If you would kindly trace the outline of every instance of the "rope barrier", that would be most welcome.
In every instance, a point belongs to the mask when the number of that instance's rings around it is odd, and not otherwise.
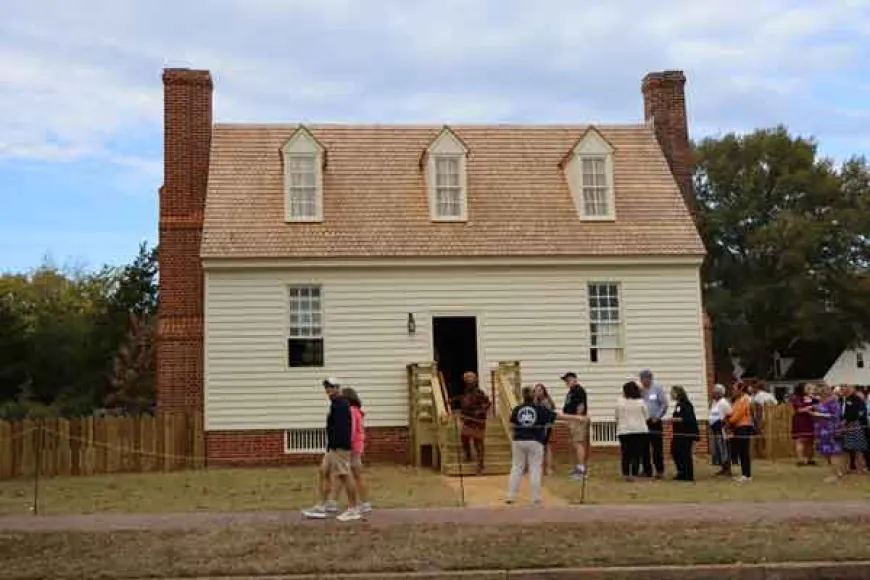
[[[204,461],[204,456],[179,454],[170,452],[154,451],[138,448],[131,444],[123,445],[102,442],[63,433],[47,427],[43,427],[42,432],[46,436],[50,435],[56,437],[61,441],[74,441],[83,445],[79,450],[96,449],[103,449],[107,451],[115,451],[138,456],[164,460],[173,460],[187,463],[199,460]],[[728,440],[749,440],[772,441],[776,442],[794,439],[793,434],[788,432],[767,433],[763,432],[746,435],[729,434],[724,437]],[[263,464],[263,457],[252,457],[249,453],[240,455],[223,455],[211,458],[217,462]],[[706,436],[711,439],[714,435],[707,430],[702,430],[699,435],[663,431],[660,433],[666,438],[674,439],[685,438],[691,438],[697,440]],[[23,438],[40,429],[39,427],[33,427],[26,430],[15,433],[11,436],[12,440]],[[868,428],[859,426],[838,429],[835,433],[836,437]],[[58,447],[50,445],[41,445],[42,451]],[[546,426],[532,426],[524,429],[546,429]],[[667,425],[668,421],[662,424]]]

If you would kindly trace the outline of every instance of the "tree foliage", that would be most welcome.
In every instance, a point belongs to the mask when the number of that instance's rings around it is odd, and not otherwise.
[[[85,414],[102,405],[113,388],[116,355],[124,345],[131,328],[131,318],[148,327],[156,314],[157,300],[157,250],[142,244],[134,261],[122,267],[105,267],[95,272],[65,271],[47,264],[25,274],[0,275],[0,414],[18,416],[35,412],[72,415]],[[147,372],[140,381],[148,380]]]
[[[721,138],[704,140],[695,147],[695,187],[699,208],[699,226],[709,254],[704,267],[705,297],[714,325],[715,342],[720,360],[727,357],[729,350],[760,369],[769,369],[774,351],[783,351],[798,339],[842,346],[855,345],[870,338],[870,287],[867,268],[870,263],[870,170],[864,158],[852,158],[837,169],[830,161],[818,157],[815,141],[790,135],[783,126],[742,135],[729,134]]]

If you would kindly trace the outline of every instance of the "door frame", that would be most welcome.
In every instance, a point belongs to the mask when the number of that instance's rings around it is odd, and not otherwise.
[[[485,356],[485,344],[482,330],[484,326],[482,322],[483,314],[479,312],[465,309],[458,309],[440,308],[435,310],[429,310],[427,313],[429,317],[429,328],[430,338],[428,346],[429,350],[429,359],[435,362],[434,341],[435,343],[434,326],[434,320],[437,318],[454,318],[473,317],[475,320],[475,325],[477,356],[477,367],[476,371],[480,387],[488,394],[491,392],[489,363]]]

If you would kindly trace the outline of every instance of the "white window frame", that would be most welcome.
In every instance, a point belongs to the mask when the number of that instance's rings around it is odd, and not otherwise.
[[[610,219],[612,215],[612,188],[610,171],[608,167],[608,155],[602,154],[600,155],[580,155],[579,160],[581,177],[580,194],[580,200],[582,205],[581,212],[585,219],[595,220],[604,219]],[[601,204],[605,207],[603,212],[589,213],[589,205]],[[597,177],[603,179],[604,183],[595,183]],[[587,163],[592,166],[587,173]],[[600,167],[594,167],[599,163]],[[590,202],[590,197],[594,198]]]
[[[467,163],[468,151],[463,143],[448,127],[444,127],[434,141],[430,144],[425,153],[427,157],[426,174],[430,213],[430,217],[433,222],[466,222],[468,218],[468,190]],[[456,185],[442,186],[439,177],[439,163],[446,160],[455,161],[458,172]],[[441,213],[441,191],[447,189],[458,192],[459,211],[457,215],[448,215]]]
[[[854,354],[856,354],[856,368],[862,369],[866,366],[865,360],[864,353],[860,351],[858,351]]]
[[[305,127],[299,127],[282,147],[281,151],[283,159],[284,171],[285,221],[307,223],[323,221],[323,170],[326,151],[323,147]],[[314,211],[301,215],[294,211],[294,196],[305,190],[310,190],[314,187]],[[294,171],[294,161],[300,160],[310,161],[312,165],[312,171],[307,171],[303,174],[313,173],[313,184],[301,186],[294,185],[294,176],[300,174]]]
[[[434,155],[433,160],[433,171],[432,178],[434,182],[432,198],[434,219],[441,221],[465,221],[467,203],[463,177],[464,169],[462,155]],[[439,170],[444,162],[455,164],[456,173],[444,173]],[[456,205],[457,213],[442,213],[443,205]],[[442,180],[442,175],[446,178],[452,174],[455,178],[456,184],[445,184]],[[444,196],[456,196],[455,203],[451,200],[444,201]]]
[[[295,284],[287,287],[287,307],[288,311],[287,328],[287,368],[323,368],[325,364],[325,356],[323,290],[322,285],[316,284]],[[293,364],[290,354],[291,346],[291,341],[301,341],[313,344],[315,349],[319,348],[320,352],[319,363],[307,363]],[[309,344],[306,348],[312,348]]]
[[[615,221],[616,215],[614,181],[614,149],[594,127],[590,127],[583,135],[569,153],[564,166],[567,178],[579,217],[584,221]],[[587,197],[595,190],[603,190],[604,198],[603,202],[606,211],[602,213],[587,213]],[[589,173],[585,171],[585,165],[589,162],[598,162],[603,161],[603,173],[595,173],[594,176],[603,176],[604,183],[587,184]]]
[[[285,156],[286,175],[287,209],[288,221],[306,222],[322,220],[322,193],[319,185],[320,179],[319,156],[315,154],[293,154]],[[308,205],[313,205],[313,212],[301,214],[294,212],[294,198],[298,195],[309,195],[314,198],[310,200],[302,200]],[[311,164],[310,170],[294,172],[294,163],[304,161]],[[310,185],[294,185],[294,179],[297,175],[310,177]]]
[[[621,283],[613,281],[589,281],[586,292],[589,327],[589,342],[590,362],[594,363],[601,362],[601,353],[612,352],[617,360],[622,360],[624,352],[624,343],[623,291]],[[616,297],[616,306],[609,305],[594,304],[593,301],[608,300],[612,297]],[[612,339],[606,344],[601,344],[601,337]],[[601,326],[607,327],[609,332],[601,332]]]

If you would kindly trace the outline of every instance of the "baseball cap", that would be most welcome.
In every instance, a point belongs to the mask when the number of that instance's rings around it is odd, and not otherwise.
[[[323,380],[323,387],[326,388],[326,387],[339,388],[340,384],[338,380],[334,377],[328,377]]]
[[[648,369],[644,369],[639,373],[639,377],[642,378],[647,378],[652,379],[653,377],[653,373]]]
[[[572,372],[567,372],[561,376],[561,380],[565,380],[571,378],[576,379],[578,378],[576,373]]]

